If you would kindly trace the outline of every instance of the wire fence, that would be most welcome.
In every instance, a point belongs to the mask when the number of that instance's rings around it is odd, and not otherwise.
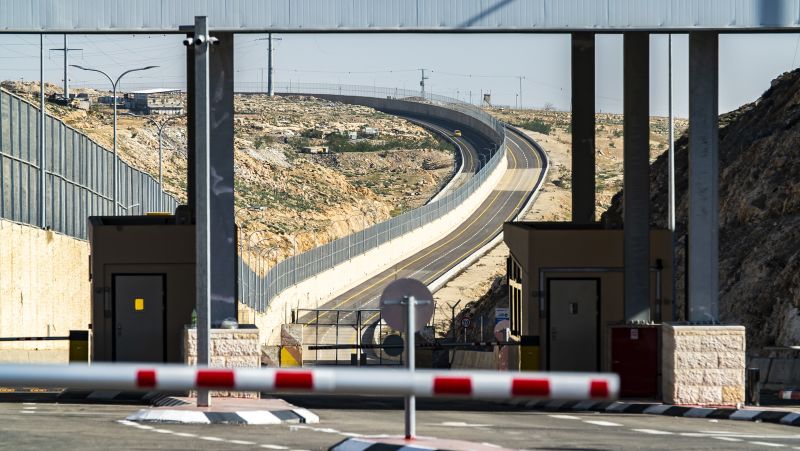
[[[39,131],[41,116],[39,108],[4,90],[0,90],[0,218],[43,227],[81,239],[87,239],[87,217],[114,214],[113,187],[113,153],[50,115],[44,118],[44,152],[40,154]],[[141,214],[158,210],[160,195],[163,201],[161,210],[172,211],[178,204],[172,196],[163,194],[157,181],[150,175],[120,161],[118,165],[118,201],[122,214]]]
[[[288,84],[275,86],[276,92],[284,94],[321,94],[372,97],[428,103],[464,113],[490,126],[496,133],[497,147],[493,149],[493,155],[481,169],[464,184],[440,199],[390,219],[279,262],[262,276],[240,261],[240,300],[259,312],[265,311],[271,300],[286,289],[371,250],[442,217],[460,206],[479,188],[501,161],[505,142],[505,130],[502,123],[475,106],[450,98],[427,93],[422,97],[422,93],[390,88],[377,88],[369,86],[354,86],[319,84]]]

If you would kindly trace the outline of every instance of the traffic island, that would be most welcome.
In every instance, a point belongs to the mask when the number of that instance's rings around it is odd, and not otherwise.
[[[359,438],[349,438],[342,441],[329,448],[329,451],[391,451],[395,450],[412,451],[431,451],[440,450],[463,451],[496,451],[511,450],[495,445],[470,442],[460,440],[442,439],[427,437],[418,437],[414,439],[407,440],[399,435],[395,437],[384,437],[379,439]]]
[[[181,405],[143,409],[127,417],[127,421],[191,424],[226,424],[249,425],[265,425],[287,423],[305,423],[310,424],[319,422],[318,416],[306,409],[299,408],[281,399],[274,398],[268,399],[213,398],[212,407],[197,407],[194,398],[173,398],[185,403]]]

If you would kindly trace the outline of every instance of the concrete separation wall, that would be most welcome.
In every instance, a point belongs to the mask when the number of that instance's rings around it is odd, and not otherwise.
[[[54,232],[0,219],[0,337],[26,337],[68,336],[70,330],[87,330],[90,319],[89,243]],[[35,362],[66,363],[68,359],[68,341],[13,341],[0,343],[0,362]]]
[[[359,283],[379,273],[389,267],[395,262],[419,252],[445,236],[471,216],[488,197],[506,173],[507,161],[505,153],[493,171],[483,184],[459,207],[440,218],[400,237],[315,276],[285,290],[272,300],[264,313],[256,313],[256,325],[263,332],[262,337],[269,345],[278,344],[280,325],[288,320],[289,313],[292,309],[305,308],[315,308],[323,303],[335,298],[337,294],[344,292]]]

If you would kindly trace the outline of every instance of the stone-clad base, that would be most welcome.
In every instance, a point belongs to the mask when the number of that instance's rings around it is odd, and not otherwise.
[[[251,329],[211,329],[210,334],[210,366],[222,368],[261,368],[261,350],[259,329]],[[184,357],[186,364],[193,366],[197,364],[197,346],[196,329],[188,329],[184,329]],[[215,397],[236,397],[256,399],[261,395],[256,392],[240,392],[214,391],[210,394]],[[190,392],[190,396],[197,396]]]
[[[666,404],[674,404],[706,406],[736,406],[744,403],[745,385],[745,328],[740,326],[682,325],[665,324],[662,328],[662,355],[663,399]]]

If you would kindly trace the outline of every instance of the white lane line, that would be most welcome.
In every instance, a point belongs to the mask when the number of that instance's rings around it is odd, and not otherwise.
[[[37,409],[37,406],[33,406],[25,405],[27,406],[23,406],[23,409],[29,410],[33,410]]]
[[[197,434],[182,432],[176,432],[175,435],[177,436],[190,438],[197,437]]]
[[[634,431],[647,434],[656,435],[673,435],[673,433],[668,431],[664,431],[651,429],[631,429]]]
[[[620,424],[606,421],[596,420],[584,420],[585,423],[591,424],[599,426],[607,426],[614,427],[623,426]]]
[[[172,430],[160,429],[154,429],[152,430],[153,432],[169,434],[173,433],[173,431]]]
[[[742,439],[730,437],[722,437],[717,436],[713,437],[710,437],[719,440],[733,442],[739,442],[743,441]]]
[[[777,443],[765,442],[755,441],[751,441],[747,443],[749,443],[755,445],[770,447],[784,447],[787,445]]]
[[[219,437],[209,436],[199,436],[199,438],[203,440],[219,442],[220,441],[225,441],[225,439]]]
[[[19,412],[23,414],[33,414],[38,412],[31,410],[23,410]]]
[[[579,420],[580,418],[581,417],[570,415],[554,414],[552,415],[548,415],[549,417],[558,419],[562,419]]]
[[[267,444],[263,444],[259,446],[262,448],[269,449],[284,450],[289,449],[288,447],[284,446]]]
[[[241,440],[229,440],[229,442],[233,444],[246,445],[255,445],[256,443],[251,441]]]

